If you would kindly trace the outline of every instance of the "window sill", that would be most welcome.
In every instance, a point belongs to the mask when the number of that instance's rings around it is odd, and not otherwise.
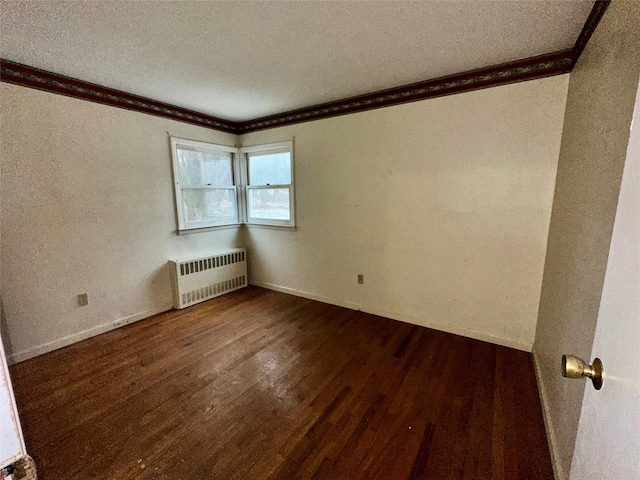
[[[179,235],[186,235],[214,231],[230,229],[236,229],[242,227],[243,224],[238,223],[238,224],[219,225],[215,226],[206,227],[189,229],[182,230],[178,230],[177,233]]]
[[[251,229],[255,228],[264,229],[270,229],[288,231],[297,231],[297,227],[295,226],[279,225],[257,224],[254,223],[250,224],[243,224],[244,226],[249,228]]]
[[[181,230],[177,230],[177,234],[180,236],[222,230],[244,228],[251,228],[268,229],[286,231],[297,231],[297,226],[274,225],[262,224],[257,224],[237,223],[239,224],[234,224],[214,226]]]

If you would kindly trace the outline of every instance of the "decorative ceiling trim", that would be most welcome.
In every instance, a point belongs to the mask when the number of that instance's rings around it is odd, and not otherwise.
[[[0,58],[0,81],[37,89],[81,99],[176,120],[230,133],[240,134],[385,107],[437,97],[556,75],[570,72],[577,61],[604,14],[611,0],[596,0],[581,32],[573,48],[543,55],[384,90],[241,122],[234,122],[88,82],[39,69]]]
[[[572,49],[562,51],[453,75],[376,92],[269,116],[249,121],[237,123],[237,133],[241,134],[276,127],[379,108],[459,93],[501,85],[566,73],[570,72],[572,57]]]
[[[575,65],[604,14],[612,0],[596,0],[579,36],[573,48],[571,68]]]
[[[99,85],[24,65],[4,59],[0,59],[0,81],[33,88],[67,96],[154,115],[231,133],[235,133],[236,125],[232,122],[197,112]]]

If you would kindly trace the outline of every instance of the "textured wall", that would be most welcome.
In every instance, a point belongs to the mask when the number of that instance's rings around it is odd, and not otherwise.
[[[170,276],[165,264],[168,259],[237,245],[238,230],[230,230],[177,236],[168,132],[176,136],[234,145],[235,136],[173,121],[2,83],[0,87],[2,95],[1,157],[2,165],[2,281],[3,331],[9,352],[18,360],[105,330],[119,319],[144,317],[171,307]],[[77,307],[76,295],[84,292],[89,294],[89,306]]]
[[[250,282],[257,284],[456,333],[528,350],[533,343],[568,80],[568,75],[559,76],[243,135],[243,146],[295,138],[295,167],[298,232],[250,228],[245,238],[250,251]],[[364,285],[356,284],[358,273],[364,274]]]

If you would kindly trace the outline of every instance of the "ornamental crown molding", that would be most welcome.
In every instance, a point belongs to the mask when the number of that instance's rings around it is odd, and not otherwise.
[[[247,121],[235,122],[103,86],[25,65],[0,58],[0,81],[14,84],[171,119],[238,135],[266,129],[375,109],[438,97],[567,73],[573,68],[612,0],[596,0],[581,32],[573,48],[429,80],[276,114]]]

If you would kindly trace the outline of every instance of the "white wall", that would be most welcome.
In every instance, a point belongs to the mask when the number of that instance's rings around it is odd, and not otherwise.
[[[569,75],[564,75],[248,134],[240,139],[244,146],[295,138],[295,168],[298,232],[251,228],[245,235],[249,253],[251,283],[502,344],[530,351],[533,342]],[[357,273],[364,273],[364,286],[356,283]]]
[[[0,87],[2,119],[1,131],[2,195],[2,279],[3,335],[13,361],[20,360],[111,328],[114,322],[129,317],[140,318],[171,308],[170,278],[166,265],[167,259],[240,245],[237,229],[177,236],[168,135],[232,145],[237,141],[235,136],[165,119],[2,83]],[[76,295],[84,292],[89,294],[89,306],[77,307]]]
[[[250,249],[250,275],[253,283],[528,350],[533,339],[568,79],[565,75],[248,134],[240,140],[247,145],[295,138],[298,232],[254,228],[244,233],[234,230],[176,236],[168,132],[176,136],[233,145],[234,136],[164,119],[2,83],[2,285],[5,339],[14,362],[112,328],[114,322],[131,317],[137,319],[171,307],[170,280],[165,264],[169,258],[247,244]],[[78,308],[75,295],[88,292],[90,305]],[[356,285],[356,274],[365,274],[365,285]]]
[[[563,354],[573,354],[587,360],[591,353],[626,154],[640,68],[640,2],[614,1],[610,5],[570,76],[569,89],[545,266],[534,352],[545,417],[559,479],[568,479],[585,386],[583,382],[569,381],[560,376],[560,359]]]

